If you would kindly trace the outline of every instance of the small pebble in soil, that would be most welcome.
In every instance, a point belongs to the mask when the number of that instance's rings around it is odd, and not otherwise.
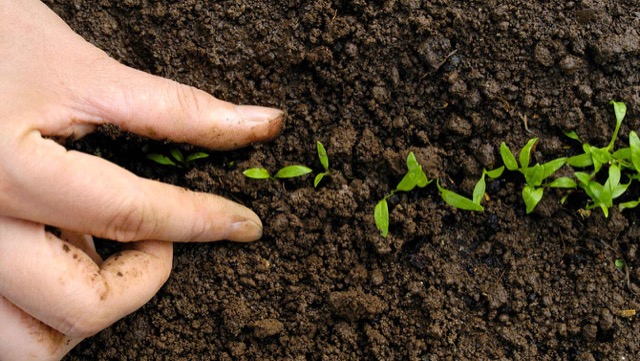
[[[284,330],[284,325],[279,321],[275,319],[265,319],[256,321],[251,324],[251,326],[254,330],[254,335],[259,338],[263,338],[271,336],[278,334]]]

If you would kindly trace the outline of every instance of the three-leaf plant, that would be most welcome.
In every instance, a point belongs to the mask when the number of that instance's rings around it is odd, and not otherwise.
[[[586,143],[583,143],[574,131],[565,133],[568,137],[581,143],[583,148],[583,154],[570,157],[566,161],[570,166],[582,168],[593,166],[594,170],[592,176],[598,173],[602,166],[613,162],[622,164],[628,166],[627,161],[631,161],[629,147],[613,152],[614,145],[621,125],[626,113],[626,105],[622,102],[612,101],[609,103],[613,105],[616,118],[616,126],[612,138],[607,146],[601,148],[592,146]]]
[[[537,138],[533,138],[523,147],[519,154],[519,159],[517,160],[506,144],[502,142],[500,148],[500,153],[503,161],[507,169],[511,171],[518,171],[524,175],[526,183],[522,191],[522,197],[525,203],[527,213],[531,213],[542,198],[544,192],[544,188],[575,188],[577,183],[568,177],[561,177],[556,179],[551,182],[545,183],[546,179],[563,166],[567,160],[566,158],[560,158],[541,164],[530,165],[531,154],[534,147],[537,142]]]
[[[179,149],[174,148],[170,150],[170,157],[165,155],[154,153],[147,155],[147,158],[159,164],[164,165],[173,166],[181,168],[185,168],[191,163],[196,160],[205,158],[209,157],[209,154],[202,152],[196,152],[189,154],[185,157]]]
[[[417,186],[421,188],[424,187],[433,181],[428,179],[421,166],[417,161],[413,152],[410,152],[407,158],[406,162],[408,170],[396,187],[381,200],[377,203],[374,209],[374,218],[376,226],[382,236],[387,238],[389,225],[389,212],[387,199],[397,192],[401,191],[408,192],[412,190]]]

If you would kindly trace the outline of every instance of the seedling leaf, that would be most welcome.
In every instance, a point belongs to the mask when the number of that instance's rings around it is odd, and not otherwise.
[[[535,207],[539,202],[542,198],[544,192],[544,188],[535,188],[529,185],[525,185],[522,191],[522,196],[526,206],[526,213],[528,214],[532,212]]]
[[[616,102],[612,100],[610,102],[613,106],[616,119],[616,126],[611,140],[607,148],[609,151],[613,148],[615,140],[616,140],[621,124],[626,114],[627,108],[625,102]]]
[[[599,163],[600,165],[605,164],[607,164],[611,159],[611,154],[607,149],[592,147],[591,150],[591,154],[594,164],[595,164]]]
[[[408,170],[411,171],[418,169],[422,170],[422,168],[420,164],[418,163],[416,158],[413,152],[410,152],[407,157],[406,163],[407,165]]]
[[[543,169],[543,179],[545,179],[552,175],[554,173],[563,166],[566,162],[566,158],[560,158],[553,160],[546,163],[542,165]]]
[[[445,189],[441,187],[438,180],[437,187],[443,200],[448,204],[459,209],[473,211],[484,211],[483,207],[472,200],[462,196],[454,192]]]
[[[565,132],[564,134],[571,139],[575,140],[581,143],[583,143],[582,142],[579,137],[575,131],[571,131],[569,132]]]
[[[619,161],[632,161],[632,149],[629,147],[625,148],[622,148],[615,151],[612,155],[613,158]]]
[[[293,165],[282,168],[274,175],[274,178],[279,178],[279,179],[299,177],[307,174],[312,172],[312,169],[305,166],[297,165]]]
[[[521,169],[521,171],[525,177],[526,183],[529,185],[536,187],[542,185],[542,181],[546,178],[543,177],[545,171],[543,166],[539,164],[535,164],[534,166],[526,168]]]
[[[536,138],[531,138],[527,143],[522,149],[520,152],[519,157],[520,164],[522,168],[527,168],[529,167],[530,159],[531,152],[538,139]]]
[[[577,186],[576,182],[572,179],[568,177],[561,177],[556,179],[548,185],[548,187],[553,188],[576,188]]]
[[[518,164],[513,154],[508,147],[503,141],[500,146],[500,153],[504,164],[508,170],[514,171],[518,169]]]
[[[593,163],[591,155],[586,153],[584,153],[579,155],[570,157],[567,160],[567,164],[568,164],[573,167],[578,167],[582,168],[591,166]]]
[[[179,149],[175,148],[174,148],[170,150],[170,152],[171,156],[179,163],[184,163],[184,159],[183,155]]]
[[[209,156],[209,154],[202,152],[197,152],[195,153],[189,154],[186,158],[186,163],[189,163],[196,160],[201,159],[208,158]]]
[[[326,174],[327,173],[323,173],[325,172],[317,174],[314,180],[314,188],[317,187],[320,182]]]
[[[246,177],[254,179],[267,179],[271,178],[270,174],[269,173],[266,169],[262,168],[252,168],[245,170],[243,173]]]
[[[325,148],[320,141],[317,141],[317,151],[319,159],[325,171],[329,171],[329,159]]]
[[[637,207],[639,204],[640,206],[640,199],[635,201],[630,201],[622,203],[619,204],[618,207],[620,211],[624,210],[625,209],[629,209]]]
[[[384,198],[377,203],[374,209],[374,215],[375,223],[377,228],[380,232],[381,236],[386,238],[388,234],[389,222],[389,217],[388,206],[386,198]]]
[[[160,154],[154,154],[156,153],[152,154],[147,154],[147,158],[159,164],[164,165],[176,166],[177,164],[168,157]]]
[[[473,203],[480,205],[486,189],[485,173],[483,173],[483,174],[476,184],[474,188],[473,195],[473,200],[472,198]]]
[[[421,168],[420,171],[417,177],[416,185],[421,188],[423,188],[427,185],[431,183],[434,180],[429,180],[424,172],[423,172]]]
[[[485,169],[484,173],[492,179],[494,179],[499,178],[502,174],[505,168],[506,167],[502,166],[500,167],[490,171],[486,171]]]
[[[581,185],[587,186],[589,184],[591,180],[591,176],[589,174],[582,172],[575,172],[574,175]]]
[[[629,137],[630,148],[631,156],[631,160],[634,167],[637,172],[640,172],[640,139],[635,131],[631,131]]]
[[[397,186],[395,190],[401,191],[408,192],[412,190],[417,184],[416,174],[415,173],[411,171],[404,175],[404,176]]]

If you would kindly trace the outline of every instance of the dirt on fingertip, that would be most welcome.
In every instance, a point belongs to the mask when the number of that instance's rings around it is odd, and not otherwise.
[[[636,0],[526,1],[405,0],[227,1],[127,1],[45,0],[75,31],[126,65],[203,89],[219,98],[238,103],[278,107],[287,111],[286,127],[275,141],[232,152],[213,153],[183,169],[155,164],[144,156],[177,147],[187,154],[193,147],[151,141],[107,128],[74,144],[74,148],[109,159],[137,174],[197,191],[219,194],[252,208],[264,222],[263,240],[249,244],[220,243],[176,245],[173,272],[167,283],[147,305],[76,347],[64,360],[640,360],[639,320],[629,311],[640,309],[639,223],[637,211],[612,209],[608,219],[600,211],[582,212],[587,198],[575,192],[561,205],[565,191],[547,191],[534,213],[527,214],[521,197],[522,177],[513,171],[488,184],[483,213],[455,210],[442,201],[434,184],[410,193],[399,193],[389,198],[390,236],[383,239],[376,229],[372,213],[376,202],[390,192],[404,175],[406,155],[412,150],[430,179],[438,178],[447,188],[469,196],[483,170],[501,166],[500,142],[518,150],[532,137],[540,138],[533,156],[538,163],[578,152],[580,145],[562,133],[574,130],[585,143],[606,146],[616,125],[610,99],[625,101],[629,110],[618,139],[624,140],[640,125],[640,6]],[[298,163],[323,171],[316,153],[316,140],[325,144],[330,160],[330,174],[314,189],[312,175],[292,180],[259,181],[246,178],[241,172],[253,166],[272,170]]]

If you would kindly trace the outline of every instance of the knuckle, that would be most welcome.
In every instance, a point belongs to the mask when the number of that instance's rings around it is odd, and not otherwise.
[[[153,232],[154,227],[146,209],[145,202],[139,197],[131,197],[122,203],[116,206],[115,210],[110,215],[109,220],[103,233],[107,238],[122,242],[129,242],[144,239]]]
[[[177,102],[178,107],[180,114],[185,121],[190,122],[194,119],[194,114],[199,114],[203,110],[203,106],[201,97],[198,90],[193,87],[177,83],[175,83],[175,94]]]
[[[60,332],[67,336],[75,338],[84,338],[92,336],[109,326],[109,323],[100,321],[99,319],[95,318],[95,310],[90,313],[85,311],[85,316],[77,315],[71,316],[63,321],[63,326],[58,328]]]

